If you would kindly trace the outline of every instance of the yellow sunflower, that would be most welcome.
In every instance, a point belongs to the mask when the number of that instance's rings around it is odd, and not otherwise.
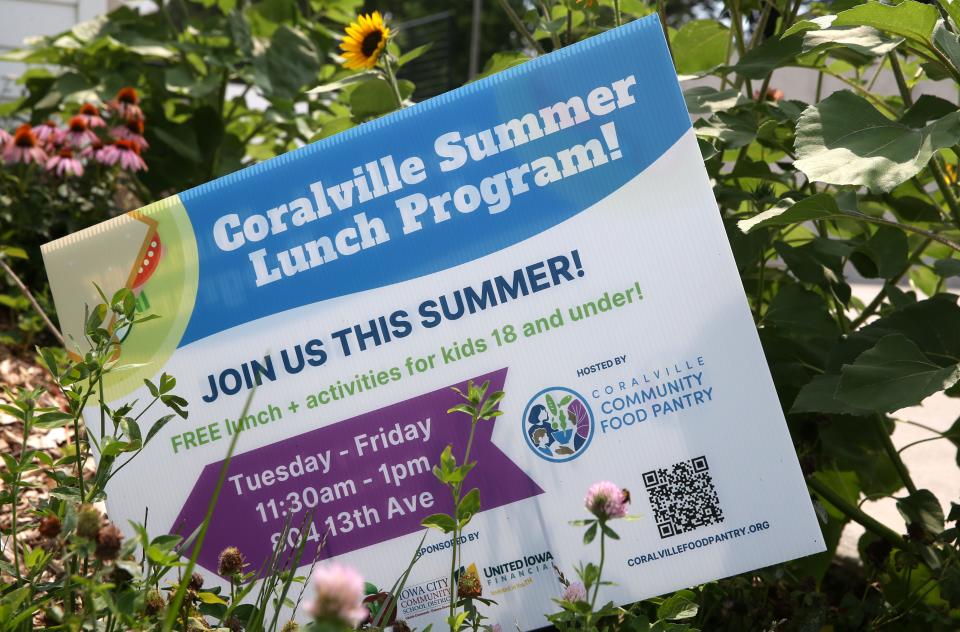
[[[379,11],[375,11],[370,15],[359,15],[357,21],[351,24],[346,28],[344,37],[340,45],[345,60],[343,64],[347,69],[372,69],[376,64],[390,36],[390,29],[385,24]]]

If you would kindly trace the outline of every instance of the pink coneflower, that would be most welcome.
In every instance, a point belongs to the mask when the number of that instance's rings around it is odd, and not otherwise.
[[[62,143],[65,137],[66,132],[62,129],[52,120],[48,120],[43,123],[33,128],[33,132],[40,143],[45,144],[49,146],[58,145]]]
[[[99,109],[94,104],[86,103],[81,106],[78,116],[82,117],[86,123],[88,127],[92,129],[106,126],[106,123],[100,115]]]
[[[99,161],[97,157],[104,147],[103,143],[98,138],[82,148],[80,152],[81,156],[88,159],[96,159]]]
[[[149,148],[149,146],[143,135],[144,129],[144,124],[143,119],[135,118],[127,120],[124,124],[113,128],[110,132],[114,138],[132,141],[136,143],[141,150]]]
[[[6,144],[10,142],[13,138],[10,133],[0,127],[0,149],[6,146]]]
[[[66,138],[75,148],[81,148],[97,140],[97,136],[90,130],[84,117],[78,115],[71,118],[68,124],[68,130],[66,133]]]
[[[11,163],[15,163],[19,162],[27,164],[33,162],[42,164],[46,159],[46,154],[39,144],[38,138],[29,124],[22,124],[15,132],[11,140],[7,143],[3,152],[3,158],[5,162]]]
[[[139,97],[135,88],[131,87],[125,87],[118,91],[117,95],[114,100],[109,103],[110,107],[116,111],[120,116],[126,119],[143,119],[143,114],[139,104]]]
[[[585,499],[585,507],[600,520],[607,520],[627,516],[627,506],[629,498],[625,491],[610,481],[600,481],[590,486]]]
[[[46,170],[55,172],[58,176],[63,177],[74,175],[79,177],[83,175],[84,169],[82,164],[79,159],[75,158],[72,150],[68,148],[62,148],[58,154],[48,159],[46,163]]]
[[[571,582],[565,589],[563,593],[563,599],[570,602],[575,602],[586,601],[586,590],[583,584],[579,582]]]
[[[97,152],[95,156],[97,160],[103,164],[112,165],[119,164],[124,169],[131,171],[147,170],[147,166],[141,157],[139,147],[135,142],[121,139],[105,147]]]
[[[367,617],[369,611],[361,604],[364,597],[364,582],[360,574],[352,568],[335,563],[317,566],[312,577],[315,593],[314,601],[306,608],[311,615],[318,619],[335,619],[354,628]]]

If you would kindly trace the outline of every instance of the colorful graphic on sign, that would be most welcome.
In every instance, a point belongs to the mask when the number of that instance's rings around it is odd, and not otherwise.
[[[378,586],[391,586],[420,547],[398,607],[420,627],[443,625],[449,593],[451,537],[432,530],[422,542],[421,519],[449,509],[450,499],[431,472],[446,444],[462,460],[470,424],[465,415],[446,411],[459,400],[451,387],[485,379],[506,392],[497,419],[478,424],[470,457],[478,462],[465,484],[480,489],[481,508],[458,539],[464,567],[476,569],[479,590],[498,603],[483,613],[506,629],[539,629],[562,589],[553,566],[567,574],[590,556],[571,520],[586,517],[582,499],[591,482],[607,479],[631,490],[637,520],[618,528],[621,539],[607,542],[602,599],[624,603],[820,551],[823,543],[658,21],[651,16],[49,244],[43,252],[62,327],[70,339],[83,340],[84,308],[98,300],[96,290],[134,289],[142,312],[161,316],[125,333],[120,361],[130,366],[106,386],[110,403],[148,399],[143,379],[170,372],[190,406],[190,419],[172,421],[110,483],[108,511],[118,526],[149,516],[149,529],[189,534],[201,520],[231,440],[240,434],[200,560],[209,585],[222,581],[212,570],[221,547],[234,545],[257,567],[275,546],[286,552],[302,537],[312,555],[352,565]]]
[[[523,416],[523,432],[528,444],[535,453],[548,461],[561,462],[572,460],[584,452],[589,445],[594,433],[594,423],[593,414],[586,400],[573,390],[563,387],[552,387],[539,392],[529,402]]]

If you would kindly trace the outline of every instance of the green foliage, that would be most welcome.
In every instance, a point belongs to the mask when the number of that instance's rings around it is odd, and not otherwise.
[[[629,630],[858,629],[953,630],[960,625],[959,506],[916,486],[890,436],[910,407],[933,394],[960,395],[960,313],[955,290],[960,271],[960,121],[956,104],[938,97],[914,96],[921,81],[960,83],[960,6],[956,1],[796,3],[723,2],[723,19],[670,20],[670,46],[680,75],[710,77],[714,83],[684,91],[719,208],[829,550],[823,554],[622,608],[596,601],[602,581],[604,543],[617,535],[601,520],[582,521],[584,543],[601,547],[601,561],[577,568],[588,597],[560,599],[550,619],[559,629]],[[0,112],[35,123],[73,111],[82,102],[106,103],[124,85],[140,89],[151,150],[147,174],[119,176],[126,201],[114,198],[114,181],[96,180],[98,188],[23,187],[32,205],[62,204],[79,210],[42,219],[42,237],[54,236],[174,190],[184,189],[387,113],[416,98],[415,86],[382,70],[347,72],[337,65],[337,36],[359,6],[359,0],[186,1],[142,17],[128,7],[7,55],[31,66],[22,79],[26,95]],[[248,608],[237,601],[252,590],[248,575],[230,582],[237,594],[188,590],[168,577],[188,543],[166,535],[150,540],[141,528],[115,563],[94,562],[88,574],[61,572],[44,584],[51,557],[42,549],[17,548],[17,565],[2,569],[15,580],[0,596],[0,622],[12,631],[40,611],[74,629],[105,615],[135,630],[144,620],[149,588],[167,587],[190,616],[203,614],[225,625],[231,615],[267,630],[267,605],[284,602],[293,574],[278,568],[272,594]],[[25,520],[55,514],[73,534],[82,502],[101,497],[115,471],[149,444],[160,426],[187,412],[169,377],[147,387],[156,403],[171,410],[148,426],[129,408],[99,409],[102,430],[89,438],[104,456],[94,478],[83,482],[74,471],[89,443],[53,464],[33,450],[4,456],[4,502],[12,502],[29,468],[48,470],[58,486],[52,498]],[[658,9],[638,0],[484,2],[484,77]],[[34,395],[20,393],[8,412],[32,427],[74,423],[103,373],[114,368],[111,319],[138,320],[122,292],[89,314],[90,351],[75,358],[47,351],[41,355],[71,402],[68,412],[36,408]],[[439,457],[433,473],[451,490],[450,512],[427,517],[422,524],[455,538],[482,506],[479,490],[464,487],[473,465],[468,444],[461,461],[450,445]],[[847,88],[805,103],[782,98],[777,68],[802,67]],[[471,384],[451,413],[465,413],[475,425],[495,416],[502,393],[487,394],[488,386]],[[453,630],[486,628],[481,597],[451,595],[449,622]],[[863,500],[893,497],[904,521],[893,530],[871,518]],[[836,558],[841,530],[852,521],[864,528],[856,565]],[[3,260],[21,265],[37,242],[4,233]],[[79,539],[62,550],[68,565],[96,559],[94,545]],[[853,295],[850,277],[877,279],[879,294],[867,303]],[[94,613],[71,612],[58,591],[72,591],[99,605]],[[876,72],[893,77],[899,94],[891,96],[873,90]],[[960,446],[960,422],[929,437]],[[29,305],[13,291],[0,295],[0,304],[20,311]],[[106,573],[124,564],[132,582],[118,587]],[[420,52],[403,53],[391,44],[391,57],[400,67]],[[465,580],[453,548],[451,588]],[[21,175],[0,169],[0,177],[22,188]],[[720,15],[721,5],[704,4],[697,16]],[[23,322],[21,341],[36,333],[37,321]],[[404,3],[387,1],[388,16],[401,16]],[[434,10],[426,3],[412,2],[410,16]],[[563,405],[553,401],[555,424],[564,424]],[[454,20],[461,32],[469,11],[459,11]],[[410,566],[383,602],[401,590]],[[451,54],[465,67],[465,45]],[[692,14],[691,3],[683,2],[676,13]],[[317,621],[315,629],[339,629]],[[253,107],[254,94],[267,106]]]

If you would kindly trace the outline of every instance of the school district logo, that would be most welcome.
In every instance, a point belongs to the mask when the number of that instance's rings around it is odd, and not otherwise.
[[[550,387],[539,392],[527,404],[522,420],[522,430],[527,443],[533,452],[545,460],[553,462],[565,462],[575,459],[586,450],[592,439],[595,425],[592,411],[584,398],[573,390],[563,387]]]

